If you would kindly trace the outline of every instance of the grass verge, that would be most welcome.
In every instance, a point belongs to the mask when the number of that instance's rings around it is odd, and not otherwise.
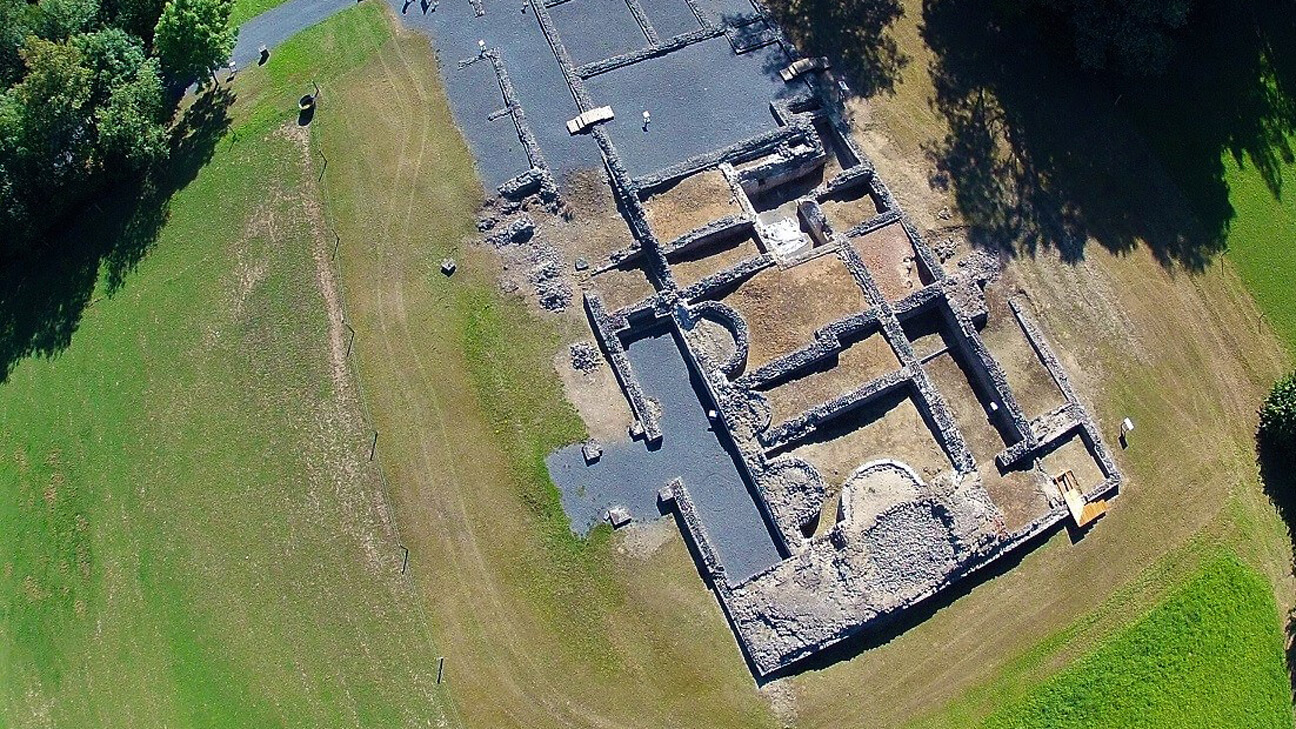
[[[293,123],[298,78],[283,69],[314,45],[370,37],[380,42],[386,28],[380,7],[367,5],[342,14],[282,47],[267,67],[241,75],[231,128],[216,144],[212,158],[170,201],[168,217],[150,254],[110,290],[104,272],[69,346],[53,358],[18,361],[0,395],[0,726],[425,726],[446,722],[447,698],[435,682],[436,651],[410,584],[399,576],[400,554],[377,470],[366,461],[370,436],[340,350],[342,340],[315,182],[318,173],[304,132]],[[347,62],[363,63],[377,48],[352,46]],[[309,68],[323,84],[344,64]]]
[[[1239,163],[1229,155],[1224,161],[1230,202],[1236,214],[1228,235],[1228,255],[1235,262],[1242,277],[1270,324],[1292,353],[1296,355],[1296,282],[1296,198],[1296,163],[1282,166],[1282,192],[1276,195],[1253,164]]]
[[[1041,727],[1061,729],[1084,726],[1121,727],[1153,726],[1198,727],[1291,727],[1290,686],[1284,669],[1282,635],[1269,582],[1230,554],[1213,551],[1188,578],[1148,613],[1104,640],[1095,650],[1042,681],[1027,676],[1076,634],[1069,628],[1021,657],[994,681],[913,726],[928,729],[976,726],[986,729]],[[1083,622],[1101,622],[1105,610]]]
[[[285,2],[287,0],[235,0],[231,13],[230,22],[231,26],[237,27],[249,20]]]
[[[1012,727],[1106,727],[1171,726],[1189,729],[1196,727],[1250,727],[1254,729],[1285,729],[1292,725],[1290,684],[1284,668],[1282,635],[1271,588],[1265,579],[1230,555],[1213,560],[1182,589],[1085,658],[1035,688],[1025,699],[997,710],[981,725],[987,729],[1006,729]]]

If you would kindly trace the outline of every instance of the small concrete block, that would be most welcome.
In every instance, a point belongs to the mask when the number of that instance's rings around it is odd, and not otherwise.
[[[632,521],[631,515],[624,506],[614,506],[607,511],[607,518],[610,524],[615,528],[620,528],[628,524]]]
[[[447,276],[454,274],[457,269],[457,262],[452,258],[446,258],[442,260],[440,268],[443,274]]]
[[[629,433],[631,437],[636,439],[642,437],[645,433],[643,423],[637,420],[629,426]]]
[[[582,446],[582,454],[587,465],[595,463],[600,459],[603,452],[603,448],[599,442],[591,439],[585,442]]]
[[[576,271],[584,271],[589,269],[590,265],[587,259],[583,257],[577,257],[574,262],[574,267]]]

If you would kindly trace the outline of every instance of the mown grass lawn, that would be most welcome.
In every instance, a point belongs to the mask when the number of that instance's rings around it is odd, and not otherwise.
[[[1296,164],[1283,165],[1280,192],[1276,195],[1249,160],[1239,162],[1230,156],[1224,160],[1230,200],[1235,213],[1228,236],[1228,255],[1234,260],[1244,281],[1271,325],[1290,351],[1296,354]]]
[[[1118,729],[1138,727],[1286,729],[1292,725],[1290,686],[1284,667],[1282,635],[1272,591],[1264,577],[1228,553],[1208,559],[1195,575],[1144,616],[1116,632],[1093,651],[1040,683],[1024,688],[1007,673],[971,700],[956,702],[917,725],[928,728],[977,726],[986,729],[1061,729],[1087,727]],[[1042,645],[1037,659],[1053,653],[1058,645]],[[994,707],[988,716],[981,717],[977,707]],[[1066,642],[1064,635],[1046,644]]]
[[[1038,686],[1025,699],[998,710],[982,724],[987,729],[1097,727],[1140,727],[1286,729],[1292,725],[1290,685],[1284,668],[1282,636],[1271,588],[1264,578],[1229,555],[1209,563],[1184,588],[1087,657]]]
[[[287,0],[235,0],[231,13],[230,22],[235,28],[250,19],[285,2]]]
[[[321,225],[310,139],[293,121],[304,73],[326,82],[369,58],[390,33],[380,7],[366,3],[283,45],[267,67],[241,75],[231,128],[218,140],[211,160],[170,201],[169,216],[150,254],[114,290],[102,279],[67,348],[52,357],[20,360],[0,388],[0,726],[170,726],[221,727],[432,726],[453,710],[435,680],[437,652],[412,585],[399,575],[401,555],[376,468],[368,462],[369,432],[339,349],[340,321],[329,313],[328,243]],[[342,44],[346,52],[315,53]],[[92,219],[85,235],[101,234]]]

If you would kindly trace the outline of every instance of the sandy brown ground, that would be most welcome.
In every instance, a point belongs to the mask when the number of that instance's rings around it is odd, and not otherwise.
[[[821,201],[821,207],[830,225],[839,233],[844,233],[851,228],[876,216],[881,210],[871,195],[867,183],[862,183],[837,193]]]
[[[577,410],[585,424],[591,438],[603,442],[626,439],[630,424],[635,420],[610,364],[603,360],[598,368],[588,373],[577,371],[572,365],[568,349],[564,348],[554,356],[554,368],[562,382],[565,395]]]
[[[860,465],[876,459],[892,459],[906,463],[927,481],[942,472],[950,469],[952,465],[906,390],[901,389],[833,422],[829,427],[820,429],[809,439],[789,451],[792,455],[805,459],[819,470],[833,493],[837,493],[844,480]]]
[[[639,302],[655,294],[655,289],[641,264],[624,264],[593,276],[588,284],[599,292],[608,311],[613,311]]]
[[[953,413],[956,422],[973,456],[980,460],[993,456],[1004,449],[1007,444],[999,432],[989,420],[985,409],[972,386],[968,374],[952,354],[947,352],[927,362],[923,367],[935,387],[940,393]]]
[[[775,268],[766,269],[742,284],[733,292],[723,298],[724,303],[734,307],[745,320],[750,328],[750,348],[746,370],[752,370],[780,356],[785,355],[811,342],[815,330],[831,322],[868,308],[867,301],[842,261],[834,255],[823,255],[786,270]]]
[[[677,282],[683,288],[699,281],[709,275],[728,269],[744,260],[757,257],[762,253],[753,235],[748,235],[728,237],[709,245],[670,255],[668,259]]]
[[[1047,511],[1049,507],[1034,469],[1017,470],[1001,474],[995,463],[995,456],[1007,446],[999,432],[990,421],[965,372],[951,353],[945,353],[928,362],[924,368],[951,410],[958,427],[977,462],[983,485],[995,503],[1004,513],[1007,529],[1018,529]]]
[[[592,266],[597,266],[613,252],[627,248],[634,242],[627,224],[617,208],[616,201],[603,170],[582,170],[568,177],[562,187],[564,198],[568,205],[568,214],[561,219],[542,214],[532,215],[547,233],[547,239],[557,247],[569,262],[583,256]]]
[[[916,260],[916,254],[902,226],[898,223],[893,223],[859,238],[851,239],[851,244],[860,255],[867,266],[875,282],[888,301],[895,301],[931,282]]]
[[[1036,418],[1065,404],[1065,397],[1027,339],[1009,305],[1008,299],[1015,292],[1012,280],[1002,279],[987,286],[986,295],[988,312],[986,326],[979,332],[987,348],[1002,368],[1015,396],[1029,419]]]
[[[1100,468],[1080,436],[1075,434],[1040,459],[1040,466],[1050,480],[1066,471],[1070,470],[1076,478],[1082,491],[1087,492],[1102,483],[1104,478]]]
[[[837,134],[831,130],[831,126],[825,118],[814,121],[814,127],[824,145],[827,157],[822,173],[822,180],[827,181],[831,180],[844,169],[841,160],[847,154]]]
[[[833,357],[823,360],[799,376],[765,392],[771,411],[771,425],[777,425],[819,404],[857,388],[878,377],[900,368],[899,360],[881,332],[875,332],[864,339],[852,342]]]
[[[671,187],[653,194],[644,201],[645,212],[653,232],[661,243],[665,244],[697,228],[724,217],[741,213],[741,209],[733,192],[720,170],[713,169],[695,174],[682,180]]]
[[[913,317],[902,323],[903,330],[911,345],[917,358],[921,360],[950,348],[950,336],[943,315],[939,312],[930,312],[926,314]]]

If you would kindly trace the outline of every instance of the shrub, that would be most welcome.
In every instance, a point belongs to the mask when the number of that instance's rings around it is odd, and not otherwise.
[[[1260,437],[1268,444],[1291,457],[1296,456],[1296,371],[1276,383],[1260,410]]]

